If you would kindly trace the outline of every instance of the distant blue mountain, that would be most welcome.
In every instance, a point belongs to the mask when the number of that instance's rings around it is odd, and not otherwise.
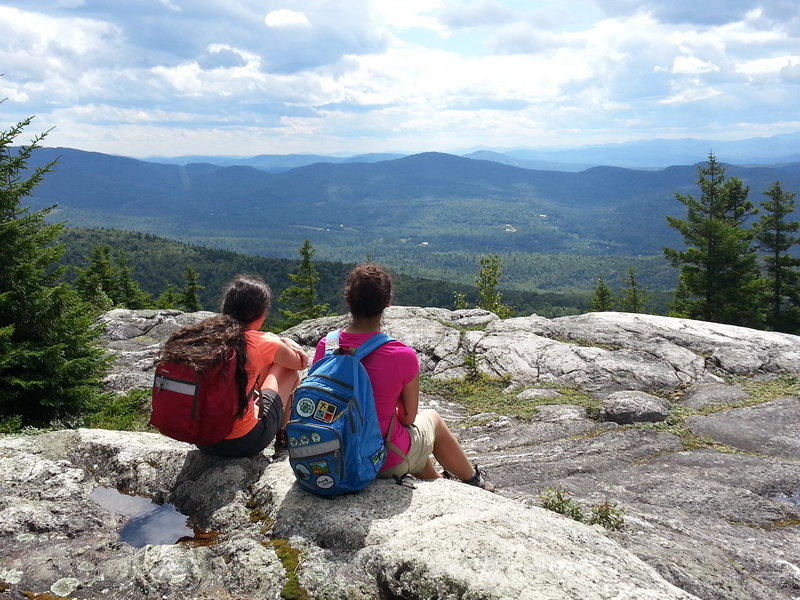
[[[719,160],[735,165],[775,165],[800,161],[800,132],[763,138],[755,138],[733,141],[686,139],[658,139],[608,145],[589,146],[578,148],[546,150],[512,149],[499,152],[514,159],[536,162],[541,169],[543,164],[585,166],[590,165],[653,169],[674,165],[693,164],[704,160],[712,150]]]
[[[730,141],[690,139],[655,139],[616,144],[597,145],[569,148],[541,149],[520,148],[492,149],[488,148],[454,153],[468,158],[491,161],[527,169],[578,172],[594,166],[613,166],[638,169],[661,169],[675,165],[695,164],[705,160],[712,150],[719,160],[731,164],[747,166],[760,165],[771,166],[800,162],[800,132],[767,137]],[[401,153],[374,153],[350,156],[307,154],[240,156],[210,156],[152,157],[144,160],[157,163],[186,165],[196,163],[205,163],[221,166],[248,166],[272,173],[280,173],[299,167],[319,163],[339,164],[352,163],[372,163],[398,159],[409,155]]]
[[[144,160],[155,163],[184,165],[195,164],[212,164],[218,166],[247,166],[273,173],[281,173],[299,167],[319,163],[339,164],[344,163],[371,163],[400,158],[406,155],[402,154],[378,153],[374,154],[364,154],[346,157],[325,155],[309,154],[273,155],[259,155],[250,157],[232,156],[207,156],[195,155],[175,157],[152,157]]]

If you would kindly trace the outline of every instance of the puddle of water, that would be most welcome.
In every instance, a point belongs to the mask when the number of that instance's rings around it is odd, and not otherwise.
[[[157,505],[147,498],[125,495],[115,489],[100,486],[95,488],[91,493],[90,497],[99,505],[106,510],[127,516],[128,520],[119,532],[120,540],[134,547],[142,547],[149,544],[174,544],[182,537],[191,537],[195,534],[192,529],[187,526],[187,517],[176,510],[172,504]]]

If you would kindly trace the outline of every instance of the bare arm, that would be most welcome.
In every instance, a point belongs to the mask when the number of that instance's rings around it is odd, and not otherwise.
[[[412,380],[403,386],[400,395],[400,400],[397,411],[397,417],[399,422],[403,425],[412,425],[418,413],[419,403],[419,390],[420,386],[418,373]]]
[[[295,370],[301,370],[308,367],[308,358],[304,350],[295,342],[288,338],[281,338],[278,348],[275,354],[274,363]]]

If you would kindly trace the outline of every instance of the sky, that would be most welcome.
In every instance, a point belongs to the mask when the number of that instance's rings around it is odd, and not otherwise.
[[[481,148],[560,148],[660,138],[730,140],[800,132],[800,5],[792,0],[250,0],[0,0],[0,121],[2,131],[26,117],[36,116],[24,134],[49,131],[44,144],[135,157],[199,155],[318,154],[349,155],[376,152],[464,152]]]

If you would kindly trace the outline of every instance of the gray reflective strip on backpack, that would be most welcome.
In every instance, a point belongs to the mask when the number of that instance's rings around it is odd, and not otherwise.
[[[160,388],[165,390],[187,395],[191,396],[195,396],[196,385],[194,384],[181,381],[160,376],[156,376],[154,383],[154,387]]]
[[[401,449],[391,441],[394,428],[397,420],[396,413],[393,413],[384,443],[387,449],[393,452],[402,458],[401,462],[399,464],[406,464],[406,474],[410,473],[410,465],[407,454],[400,450]]]
[[[338,440],[330,440],[330,441],[313,444],[308,446],[292,447],[289,448],[289,457],[295,459],[301,459],[340,450],[340,444]]]

